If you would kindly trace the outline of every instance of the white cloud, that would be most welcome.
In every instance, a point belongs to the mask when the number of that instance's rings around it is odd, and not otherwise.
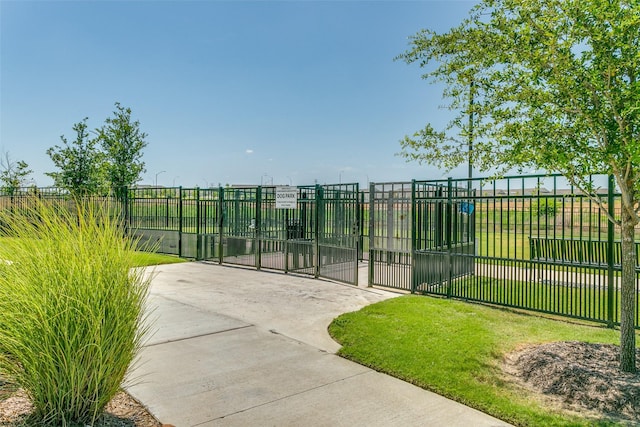
[[[254,151],[251,149],[246,149],[245,152],[247,154],[252,154]]]

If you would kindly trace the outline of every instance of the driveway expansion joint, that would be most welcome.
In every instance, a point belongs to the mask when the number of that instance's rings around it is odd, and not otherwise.
[[[265,406],[297,396],[312,392],[325,387],[367,374],[374,372],[376,372],[367,367],[367,370],[332,381],[313,387],[294,393],[266,402],[246,408],[221,416],[195,424],[191,427],[197,427],[214,421],[223,419],[258,408]]]
[[[186,337],[168,340],[163,341],[142,346],[143,348],[147,348],[170,343],[180,342],[203,337],[217,335],[225,333],[244,329],[256,326],[252,324],[248,324],[242,326],[231,328],[213,332],[194,335]]]

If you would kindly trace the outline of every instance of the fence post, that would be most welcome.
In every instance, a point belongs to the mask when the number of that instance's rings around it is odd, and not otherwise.
[[[417,235],[416,230],[416,219],[417,215],[416,202],[416,182],[414,178],[411,184],[411,214],[410,235],[411,267],[410,275],[411,277],[411,292],[412,294],[416,292],[418,284],[418,276],[416,270],[416,239]]]
[[[224,188],[219,186],[218,191],[218,240],[218,250],[219,264],[222,264],[224,259],[224,246],[223,242],[224,234],[225,212],[224,207]]]
[[[316,184],[316,189],[315,194],[316,198],[315,223],[315,241],[314,246],[316,257],[316,261],[314,278],[318,278],[320,275],[320,263],[321,259],[320,248],[320,237],[324,235],[325,227],[326,227],[324,211],[323,190],[322,186]],[[319,222],[322,221],[322,224]]]
[[[183,201],[182,186],[180,186],[179,189],[179,210],[178,214],[179,220],[179,226],[178,247],[178,255],[181,259],[182,257],[182,245],[183,223]]]
[[[132,190],[128,187],[126,187],[122,190],[123,192],[123,202],[124,202],[122,207],[124,211],[124,229],[125,235],[129,236],[131,228],[131,216],[129,202],[130,197],[129,196],[129,192]]]
[[[256,253],[256,266],[257,270],[261,270],[261,246],[262,242],[261,235],[261,221],[262,199],[262,187],[258,186],[256,190],[256,196],[255,227],[253,231],[254,233],[254,242],[257,246]]]
[[[356,183],[355,187],[355,191],[353,193],[355,196],[353,200],[354,205],[353,205],[356,211],[356,217],[355,224],[356,230],[352,230],[352,236],[355,241],[356,249],[354,259],[354,273],[355,283],[357,287],[359,284],[359,266],[360,256],[359,258],[361,244],[360,243],[361,232],[360,225],[359,215],[360,209],[360,198],[359,183]]]
[[[369,188],[369,211],[368,213],[369,217],[368,236],[369,243],[368,266],[368,287],[372,287],[374,282],[374,263],[378,262],[375,258],[373,249],[374,247],[375,225],[375,190],[376,184],[370,181]]]
[[[203,259],[201,248],[202,244],[202,240],[200,223],[201,219],[200,204],[200,190],[197,186],[195,190],[196,192],[195,196],[196,202],[196,259],[199,260]]]
[[[357,252],[358,262],[363,261],[363,239],[364,225],[363,221],[364,205],[364,190],[362,191],[358,191],[356,199],[357,208],[356,209],[356,222],[358,227],[357,244]]]
[[[452,248],[452,205],[453,207],[452,197],[453,185],[451,176],[447,181],[447,201],[445,215],[445,242],[447,246],[448,273],[447,290],[447,298],[451,298],[452,294],[453,263]]]
[[[615,286],[614,279],[614,223],[610,220],[608,220],[607,227],[607,293],[607,327],[614,328],[614,290]],[[615,205],[614,195],[615,183],[613,175],[608,175],[608,193],[607,198],[608,208],[611,216],[614,218],[615,214],[614,203]]]
[[[284,209],[284,239],[283,243],[284,249],[284,271],[286,275],[290,269],[289,257],[290,251],[290,244],[289,239],[290,241],[290,213],[289,209]],[[277,196],[276,201],[277,203]]]

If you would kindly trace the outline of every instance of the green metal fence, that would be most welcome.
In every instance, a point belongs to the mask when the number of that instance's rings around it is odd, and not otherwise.
[[[358,260],[368,259],[368,285],[400,289],[408,292],[439,295],[616,324],[620,317],[620,232],[599,208],[598,201],[619,216],[620,198],[610,177],[594,175],[593,180],[601,188],[589,197],[570,185],[559,175],[532,175],[491,179],[420,181],[370,184],[367,192],[360,192],[357,184],[294,187],[297,200],[292,208],[278,208],[278,188],[272,186],[234,187],[208,189],[162,188],[131,188],[127,193],[125,215],[128,231],[140,239],[140,247],[188,258],[307,274],[354,284],[358,283]],[[0,194],[0,209],[23,207],[34,197],[57,203],[64,209],[74,209],[72,199],[66,191],[55,188],[24,188],[9,194]],[[636,303],[636,323],[640,324],[639,299]],[[638,242],[635,253],[640,267],[640,246]],[[638,266],[635,280],[640,284],[640,270]]]
[[[603,322],[613,325],[619,322],[620,298],[620,233],[598,206],[597,201],[612,208],[615,215],[619,215],[620,199],[611,180],[604,176],[591,177],[600,190],[589,197],[567,183],[561,175],[533,175],[492,179],[419,181],[371,185],[369,207],[369,284],[401,289],[417,293],[431,294],[489,303]],[[635,252],[640,266],[640,243]],[[637,307],[636,323],[640,324]],[[637,271],[637,282],[640,277],[640,267]]]
[[[180,188],[137,188],[128,190],[127,207],[127,222],[128,228],[139,240],[142,249],[153,248],[161,253],[176,255],[182,255],[180,246],[181,212],[181,201],[182,197]]]
[[[131,230],[140,239],[143,246],[156,247],[159,252],[203,260],[213,260],[223,263],[309,274],[357,285],[357,268],[360,238],[360,195],[357,183],[333,185],[292,187],[296,195],[295,208],[277,208],[278,187],[251,186],[210,189],[152,188],[130,189],[128,197],[128,217]]]
[[[620,265],[614,260],[615,248],[619,243],[619,232],[598,206],[596,200],[608,207],[618,216],[620,200],[612,181],[605,176],[591,177],[600,190],[589,197],[567,183],[562,176],[541,176],[513,177],[493,181],[475,180],[471,183],[478,191],[474,201],[476,220],[476,238],[479,244],[476,255],[477,268],[474,276],[451,283],[449,293],[458,297],[614,324],[619,323],[620,280]]]
[[[413,292],[418,292],[448,280],[473,273],[474,257],[457,258],[451,254],[474,254],[475,236],[473,230],[472,214],[465,213],[463,207],[471,206],[469,189],[455,187],[449,182],[433,184],[413,181],[414,182],[378,183],[371,184],[369,194],[369,284],[400,289]]]
[[[0,209],[20,208],[27,205],[33,197],[41,200],[45,200],[68,206],[70,208],[72,205],[71,199],[68,192],[59,188],[53,187],[27,187],[16,189],[10,193],[0,192]]]

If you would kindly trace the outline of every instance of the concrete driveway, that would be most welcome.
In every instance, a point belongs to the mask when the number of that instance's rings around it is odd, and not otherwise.
[[[134,377],[142,381],[127,390],[146,406],[160,421],[178,426],[503,426],[507,424],[460,404],[334,355],[340,346],[328,336],[327,325],[339,314],[357,310],[369,304],[399,296],[383,290],[351,286],[299,276],[205,263],[183,263],[156,267],[151,289],[150,302],[155,320],[155,332],[143,350]]]

